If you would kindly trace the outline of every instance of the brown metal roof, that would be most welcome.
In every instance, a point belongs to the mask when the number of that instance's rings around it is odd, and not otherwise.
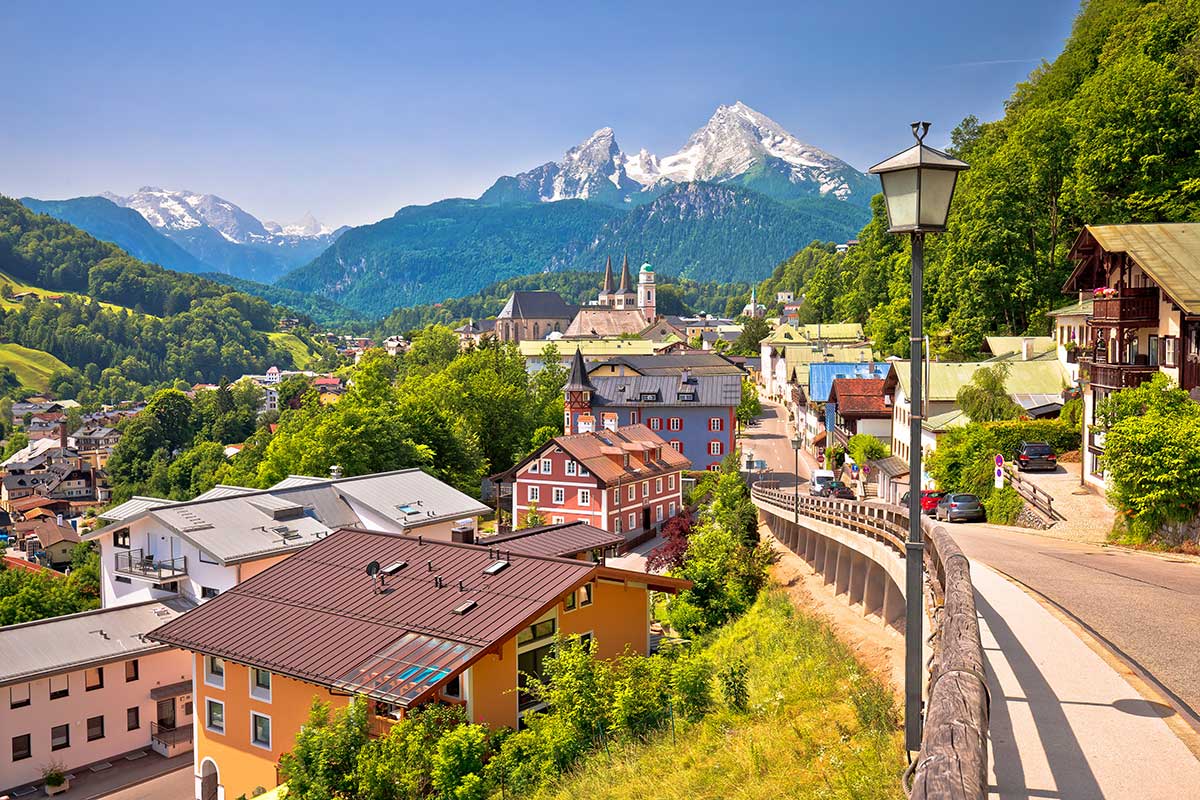
[[[583,522],[568,522],[520,529],[481,540],[480,544],[507,549],[531,555],[573,557],[593,550],[619,546],[624,543],[624,536],[612,533]]]
[[[584,561],[534,556],[498,548],[422,540],[418,538],[344,528],[150,634],[151,639],[330,686],[402,704],[417,702],[440,682],[459,672],[490,648],[508,638],[569,591],[593,577],[596,566]],[[385,578],[381,594],[364,570],[372,560],[385,567],[404,561],[406,565]],[[509,564],[491,576],[483,570],[501,560]],[[468,611],[455,613],[471,602]]]
[[[664,440],[643,424],[620,427],[615,430],[605,430],[556,437],[548,446],[557,445],[583,464],[606,485],[622,479],[638,480],[690,468],[691,461],[668,445]],[[659,447],[659,459],[643,462],[640,456],[631,454],[629,467],[623,467],[620,456],[615,458],[607,454],[612,452],[609,448],[624,449],[627,445],[635,452],[640,450],[644,452],[649,448]],[[544,452],[544,448],[518,467]]]

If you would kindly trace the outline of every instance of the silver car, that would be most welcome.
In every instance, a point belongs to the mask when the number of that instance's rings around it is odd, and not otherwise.
[[[935,512],[935,519],[949,522],[968,521],[982,521],[986,520],[986,514],[977,496],[972,494],[945,494],[938,503]]]

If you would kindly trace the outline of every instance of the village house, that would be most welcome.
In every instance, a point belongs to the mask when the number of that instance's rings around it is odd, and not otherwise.
[[[113,449],[119,441],[122,434],[118,429],[106,426],[84,426],[68,436],[67,445],[78,453],[87,463],[96,468],[103,468],[107,463]]]
[[[179,502],[138,496],[99,515],[108,524],[84,536],[85,540],[99,542],[103,606],[108,607],[179,595],[202,603],[344,526],[363,525],[392,533],[450,540],[456,527],[475,528],[475,519],[489,508],[416,468],[348,478],[289,477],[266,491],[220,485],[191,501]]]
[[[684,472],[692,463],[642,424],[581,432],[556,437],[496,479],[513,485],[511,511],[515,526],[525,521],[534,510],[546,521],[554,524],[575,521],[586,522],[602,530],[623,535],[626,549],[653,536],[665,521],[683,509],[682,489]]]
[[[1105,480],[1103,469],[1104,433],[1095,426],[1095,405],[1115,391],[1138,386],[1160,372],[1196,398],[1200,384],[1200,223],[1167,224],[1086,226],[1073,244],[1069,256],[1076,266],[1063,291],[1092,293],[1092,313],[1086,320],[1086,338],[1079,355],[1086,371],[1084,398],[1084,445],[1085,477],[1091,483],[1102,488]]]
[[[623,425],[643,424],[677,452],[686,456],[697,469],[716,469],[736,445],[736,410],[741,398],[742,376],[736,371],[694,374],[684,366],[658,374],[589,376],[581,354],[576,353],[564,392],[566,396],[564,429],[567,434],[616,429]]]
[[[1067,305],[1046,313],[1053,323],[1052,335],[1056,346],[1056,354],[1070,374],[1072,383],[1078,384],[1080,376],[1080,358],[1085,349],[1088,338],[1087,322],[1093,313],[1093,300],[1091,292],[1080,292],[1079,298]]]
[[[890,446],[892,435],[892,397],[888,392],[883,378],[835,378],[832,382],[828,402],[835,420],[835,440],[844,447],[850,438],[859,434],[868,434],[874,436],[885,445]]]
[[[14,523],[11,530],[10,541],[15,544],[17,549],[24,552],[27,560],[60,569],[71,563],[73,548],[82,541],[75,528],[65,522],[61,515],[38,515],[23,521]]]
[[[59,761],[67,772],[149,748],[166,758],[192,749],[192,667],[189,653],[146,639],[144,634],[186,612],[193,604],[181,598],[176,598],[75,614],[0,628],[0,744],[0,794],[24,795],[31,784],[40,781],[43,767]]]
[[[869,360],[861,362],[840,361],[806,364],[807,381],[796,383],[793,387],[795,421],[805,449],[814,454],[828,446],[826,439],[826,431],[837,426],[833,414],[834,409],[828,403],[834,380],[840,378],[885,378],[890,367],[886,364]]]
[[[358,694],[369,699],[371,731],[380,736],[409,710],[433,701],[463,705],[469,720],[497,727],[516,727],[523,715],[543,706],[523,688],[528,680],[540,676],[542,662],[559,636],[578,635],[595,643],[598,658],[649,652],[650,592],[687,589],[687,581],[611,568],[589,560],[532,555],[503,547],[441,542],[356,529],[342,530],[150,634],[151,639],[190,651],[194,659],[196,712],[196,798],[250,796],[276,786],[278,758],[292,748],[314,698],[339,708]]]
[[[480,345],[485,339],[495,338],[496,319],[477,320],[470,318],[467,322],[454,329],[454,333],[459,337],[460,351]]]

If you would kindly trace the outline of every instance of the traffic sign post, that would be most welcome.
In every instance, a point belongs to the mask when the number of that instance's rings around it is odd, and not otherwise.
[[[1005,475],[1004,474],[1004,467],[1005,461],[1003,455],[997,454],[995,457],[994,488],[999,489],[1003,488]]]

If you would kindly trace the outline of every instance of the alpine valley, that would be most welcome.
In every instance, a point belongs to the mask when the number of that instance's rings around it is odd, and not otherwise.
[[[558,160],[498,180],[477,199],[450,199],[423,206],[409,206],[374,224],[333,231],[309,218],[291,227],[262,222],[222,197],[147,187],[126,198],[110,195],[52,202],[24,199],[25,205],[73,224],[140,257],[176,269],[226,277],[242,289],[276,299],[270,290],[317,296],[369,317],[382,317],[393,309],[466,296],[498,280],[547,272],[598,269],[605,256],[619,253],[654,264],[662,273],[700,280],[758,281],[778,263],[813,240],[846,241],[870,219],[869,202],[878,182],[831,154],[797,139],[771,119],[740,102],[719,108],[678,152],[662,157],[643,151],[630,155],[621,151],[612,128],[601,128]]]

